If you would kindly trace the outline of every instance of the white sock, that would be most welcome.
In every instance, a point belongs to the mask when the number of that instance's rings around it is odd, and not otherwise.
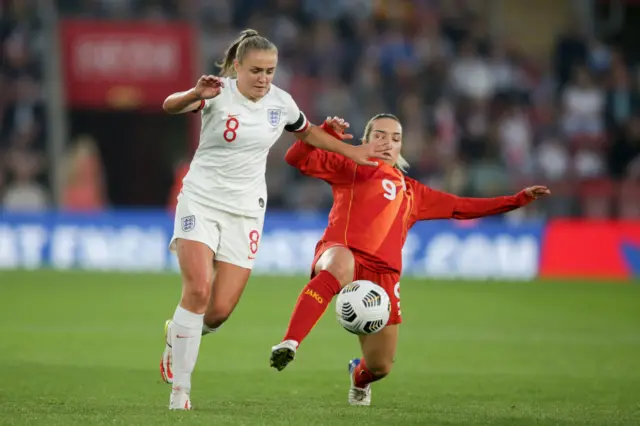
[[[220,326],[216,328],[212,328],[208,326],[205,324],[203,324],[202,329],[202,333],[201,333],[203,336],[208,334],[213,333],[219,330],[221,326]]]
[[[173,378],[173,387],[189,391],[191,387],[191,375],[194,369],[197,359],[200,345],[204,314],[196,314],[178,306],[174,314],[171,330]]]

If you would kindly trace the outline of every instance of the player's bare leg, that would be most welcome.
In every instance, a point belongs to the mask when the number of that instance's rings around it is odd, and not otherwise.
[[[205,335],[216,331],[230,316],[236,307],[245,288],[251,273],[251,269],[244,268],[227,262],[219,261],[214,261],[214,268],[215,272],[214,275],[211,296],[205,313],[202,334]]]
[[[167,335],[165,353],[162,360],[168,359],[166,366],[172,374],[172,389],[169,408],[173,410],[191,410],[190,392],[191,388],[191,375],[196,364],[201,338],[204,314],[210,298],[213,275],[213,265],[214,253],[207,245],[194,241],[178,239],[176,249],[182,277],[182,297],[173,317],[165,327]]]
[[[213,278],[212,288],[202,327],[202,334],[203,336],[216,331],[229,317],[239,300],[247,283],[251,270],[225,262],[214,261]],[[173,382],[172,359],[172,350],[169,336],[172,320],[168,320],[165,325],[165,336],[166,344],[160,366],[161,374],[164,381],[171,384]]]
[[[270,365],[280,371],[284,369],[295,357],[298,346],[315,325],[324,313],[331,300],[342,288],[353,280],[355,264],[354,256],[349,249],[343,246],[334,246],[325,251],[318,260],[315,267],[315,276],[304,288],[299,296],[283,341],[271,349]]]
[[[395,356],[398,338],[398,333],[399,329],[398,325],[388,325],[382,330],[375,334],[363,336],[359,336],[363,357],[359,359],[354,359],[349,362],[350,388],[348,395],[348,402],[352,405],[370,405],[371,401],[371,383],[381,379],[388,375],[392,368]]]

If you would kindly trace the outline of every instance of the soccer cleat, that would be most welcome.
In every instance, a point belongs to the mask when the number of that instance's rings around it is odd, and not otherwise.
[[[191,405],[189,392],[180,388],[174,387],[171,393],[169,407],[170,410],[191,410],[192,406]]]
[[[169,384],[173,384],[172,361],[172,352],[170,328],[171,326],[172,320],[166,320],[164,330],[165,343],[165,347],[160,363],[160,371],[163,381]]]
[[[355,386],[354,376],[354,372],[356,368],[361,362],[359,358],[355,358],[357,359],[352,359],[349,363],[349,367],[348,369],[350,377],[350,389],[348,395],[348,401],[350,405],[369,406],[371,403],[371,386],[366,384],[365,388],[359,388]]]
[[[272,351],[270,359],[270,366],[277,369],[278,371],[282,371],[290,362],[294,360],[298,344],[293,340],[286,340],[277,345],[272,347]]]

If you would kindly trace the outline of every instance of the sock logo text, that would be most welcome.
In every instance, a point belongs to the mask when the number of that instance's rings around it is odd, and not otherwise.
[[[323,297],[318,294],[318,293],[311,289],[307,289],[304,294],[307,295],[311,296],[314,299],[319,303],[323,305],[324,301]]]

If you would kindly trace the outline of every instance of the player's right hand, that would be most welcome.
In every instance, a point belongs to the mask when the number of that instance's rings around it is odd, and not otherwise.
[[[372,158],[382,159],[386,159],[389,151],[391,150],[391,143],[386,140],[376,140],[362,145],[353,146],[351,155],[346,155],[359,165],[370,166],[378,166],[377,162],[372,160]],[[340,117],[335,116],[332,118],[328,116],[324,123],[329,126],[333,131],[343,139],[351,139],[351,135],[345,134],[345,130],[349,128],[349,123]]]
[[[385,154],[391,149],[391,143],[388,141],[379,140],[377,141],[372,141],[367,148],[368,152],[372,158],[379,158],[383,159],[387,158]],[[340,117],[334,116],[333,118],[329,117],[324,122],[337,134],[343,136],[347,136],[342,139],[350,139],[351,135],[344,135],[344,133],[350,126],[350,124]]]
[[[219,77],[211,75],[203,75],[198,81],[194,89],[195,94],[201,99],[211,99],[219,95],[224,85],[223,79]]]
[[[335,116],[333,118],[329,117],[324,121],[336,134],[341,135],[345,132],[345,130],[349,128],[350,124],[342,118]]]

